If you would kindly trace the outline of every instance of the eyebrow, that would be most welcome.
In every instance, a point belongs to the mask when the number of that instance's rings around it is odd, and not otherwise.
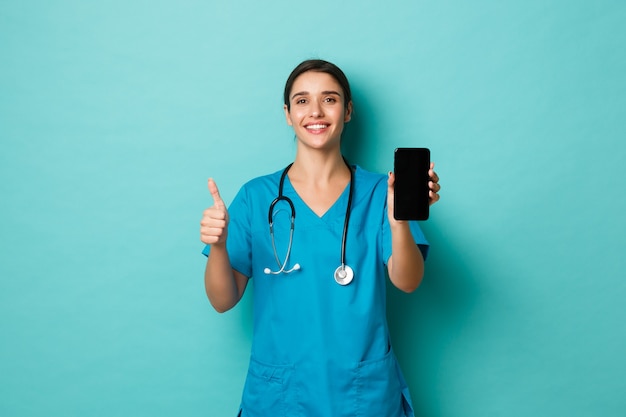
[[[336,95],[340,97],[341,97],[341,94],[338,92],[333,90],[329,90],[327,91],[322,91],[321,95]],[[299,96],[305,96],[310,94],[310,93],[306,91],[301,91],[303,92],[298,92],[292,95],[291,99],[293,100],[295,98]]]

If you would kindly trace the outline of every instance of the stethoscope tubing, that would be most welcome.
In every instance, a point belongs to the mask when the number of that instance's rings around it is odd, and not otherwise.
[[[279,184],[278,195],[270,204],[268,212],[268,221],[269,225],[271,242],[275,258],[279,267],[279,271],[271,271],[268,267],[263,271],[267,274],[274,274],[289,273],[300,269],[300,265],[296,263],[293,268],[287,270],[286,268],[292,248],[296,211],[292,200],[283,194],[284,181],[287,174],[293,163],[291,163],[282,172]],[[276,249],[273,226],[273,213],[275,205],[280,201],[284,201],[288,203],[290,207],[291,215],[290,234],[288,247],[284,262],[281,263]],[[350,186],[342,236],[341,251],[341,265],[335,270],[334,277],[335,281],[341,285],[346,285],[351,282],[354,274],[351,268],[345,264],[345,260],[347,236],[351,211],[354,189],[354,171],[346,159],[342,157],[350,172]]]

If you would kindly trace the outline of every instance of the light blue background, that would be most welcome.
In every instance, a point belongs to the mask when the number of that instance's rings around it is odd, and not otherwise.
[[[0,416],[234,416],[245,377],[251,335],[250,296],[225,316],[213,312],[204,294],[199,218],[211,201],[205,180],[213,175],[228,202],[246,179],[282,168],[294,157],[293,135],[283,120],[281,96],[289,71],[303,59],[321,56],[342,66],[353,84],[356,113],[345,134],[346,155],[368,169],[384,172],[390,170],[395,146],[430,146],[443,185],[442,198],[423,227],[432,244],[425,281],[415,294],[389,293],[392,336],[420,416],[623,416],[626,409],[625,273],[626,213],[626,3],[620,0],[440,1],[181,1],[0,1]]]

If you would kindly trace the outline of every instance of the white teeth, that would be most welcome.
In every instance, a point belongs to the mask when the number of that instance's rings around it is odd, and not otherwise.
[[[323,129],[327,127],[327,125],[323,124],[314,124],[316,125],[311,125],[307,126],[307,129],[317,130],[318,129]]]

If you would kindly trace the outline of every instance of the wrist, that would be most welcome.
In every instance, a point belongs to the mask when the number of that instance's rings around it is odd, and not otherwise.
[[[211,250],[226,250],[226,242],[216,242],[211,244],[210,243]]]
[[[390,228],[393,234],[394,233],[411,233],[409,225],[409,222],[404,220],[395,220],[395,219],[390,221]]]

